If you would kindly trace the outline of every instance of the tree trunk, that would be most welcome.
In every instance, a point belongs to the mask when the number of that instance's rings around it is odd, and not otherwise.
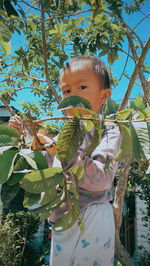
[[[122,221],[122,215],[125,192],[127,187],[128,174],[130,167],[131,162],[131,158],[127,158],[129,159],[125,162],[127,163],[121,163],[125,165],[121,165],[120,173],[118,183],[116,188],[114,202],[113,206],[114,210],[115,226],[116,227],[115,238],[115,256],[119,261],[122,265],[127,266],[133,266],[133,263],[130,255],[127,251],[123,246],[120,240],[119,234]]]

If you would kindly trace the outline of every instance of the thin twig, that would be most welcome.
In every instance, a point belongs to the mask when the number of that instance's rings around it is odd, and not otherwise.
[[[141,53],[140,57],[139,57],[134,70],[129,83],[128,88],[125,95],[124,99],[119,109],[120,110],[118,111],[123,110],[123,109],[127,103],[129,97],[133,86],[135,82],[137,75],[140,71],[140,69],[144,61],[144,60],[149,48],[150,48],[150,37],[147,41],[147,42],[143,48]]]
[[[83,120],[99,121],[108,122],[121,123],[126,124],[132,122],[150,122],[150,118],[146,118],[137,120],[121,120],[113,119],[115,120],[107,119],[100,118],[90,117],[86,117],[80,116],[82,117],[78,117],[78,119]],[[38,120],[33,120],[33,123],[39,124],[50,120],[69,120],[73,118],[73,116],[63,116],[61,117],[51,117],[45,118]]]
[[[144,20],[149,16],[150,16],[150,13],[147,14],[135,25],[133,29],[134,29],[139,26],[139,23],[140,25],[143,21]]]
[[[61,102],[60,101],[59,97],[56,92],[55,88],[54,88],[50,79],[48,69],[48,65],[47,60],[48,62],[47,55],[47,45],[46,41],[45,26],[44,21],[45,17],[43,8],[43,4],[41,0],[41,18],[42,32],[42,36],[43,50],[43,54],[44,64],[45,70],[46,80],[48,84],[49,88],[54,96],[57,103]]]

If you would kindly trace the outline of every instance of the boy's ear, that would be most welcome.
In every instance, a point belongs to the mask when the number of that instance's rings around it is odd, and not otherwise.
[[[111,90],[109,89],[105,89],[103,95],[101,99],[101,103],[104,104],[106,102],[107,98],[109,98],[111,95]]]

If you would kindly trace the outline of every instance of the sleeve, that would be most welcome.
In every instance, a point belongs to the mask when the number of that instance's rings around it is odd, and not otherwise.
[[[79,155],[77,160],[76,165],[81,165],[84,167],[85,171],[83,178],[79,181],[78,186],[89,191],[95,191],[95,192],[107,190],[111,187],[112,181],[115,176],[118,166],[118,162],[114,161],[114,158],[117,153],[119,149],[121,136],[120,135],[119,127],[117,126],[116,126],[106,131],[100,143],[90,156],[86,156],[83,161],[82,158],[81,160],[82,154]]]

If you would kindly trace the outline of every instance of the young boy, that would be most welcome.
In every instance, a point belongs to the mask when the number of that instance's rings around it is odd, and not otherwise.
[[[113,160],[118,150],[120,142],[120,135],[118,127],[111,125],[105,130],[104,130],[102,139],[100,143],[92,153],[91,155],[81,159],[82,155],[91,141],[93,132],[90,132],[86,134],[84,141],[77,154],[69,163],[69,165],[80,165],[84,166],[85,172],[83,177],[78,184],[79,196],[80,216],[84,223],[84,231],[81,232],[77,222],[70,228],[63,232],[52,232],[52,236],[50,262],[50,266],[103,266],[101,265],[108,266],[113,265],[114,257],[114,242],[115,230],[113,212],[111,204],[109,203],[112,199],[111,190],[112,182],[119,164]],[[109,74],[104,64],[99,60],[94,57],[86,56],[80,56],[72,59],[64,68],[61,73],[60,81],[61,89],[64,98],[71,95],[75,95],[83,97],[91,103],[93,112],[99,113],[103,105],[111,94]],[[50,222],[55,222],[64,214],[67,209],[67,202],[61,205],[49,218]],[[60,161],[54,156],[50,155],[50,150],[49,153],[45,152],[45,155],[49,163],[49,167],[60,166]],[[110,158],[111,162],[108,168],[105,167],[106,158]],[[41,133],[39,136],[39,140],[43,143],[43,137]],[[72,109],[68,109],[67,113],[72,116]],[[11,122],[10,125],[16,124],[15,122]]]

